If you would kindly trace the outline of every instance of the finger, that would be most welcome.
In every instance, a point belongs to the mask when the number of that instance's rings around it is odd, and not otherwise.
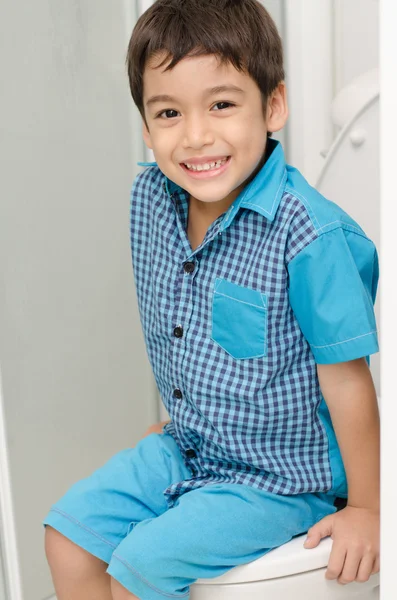
[[[343,571],[346,555],[346,549],[341,545],[334,542],[332,548],[328,564],[327,570],[325,574],[326,579],[330,580],[334,580],[338,578]]]
[[[364,556],[361,560],[357,573],[356,580],[358,582],[367,582],[370,577],[372,573],[375,561],[375,557],[370,554]]]
[[[338,583],[343,584],[347,584],[352,582],[356,579],[359,567],[362,557],[360,550],[355,550],[350,547],[346,554],[343,570],[338,579]]]
[[[332,531],[332,515],[328,516],[330,517],[326,517],[319,522],[308,530],[306,539],[304,543],[304,547],[308,549],[314,548],[318,545],[322,538],[326,537],[331,535]]]
[[[379,572],[380,570],[380,559],[379,555],[378,555],[375,560],[373,569],[371,574],[375,574]]]

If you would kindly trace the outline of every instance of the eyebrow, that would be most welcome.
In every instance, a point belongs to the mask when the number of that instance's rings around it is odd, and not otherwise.
[[[245,94],[244,90],[234,85],[221,85],[205,90],[203,94],[205,97],[221,93],[228,92],[235,92]],[[152,105],[159,102],[177,102],[177,99],[171,96],[163,94],[153,96],[146,101],[146,106]]]

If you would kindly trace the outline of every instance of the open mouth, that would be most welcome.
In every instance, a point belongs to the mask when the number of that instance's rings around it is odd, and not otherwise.
[[[231,156],[228,156],[224,158],[216,161],[200,164],[195,165],[187,163],[181,163],[181,167],[190,175],[197,177],[202,177],[211,176],[219,174],[225,170],[230,162]]]

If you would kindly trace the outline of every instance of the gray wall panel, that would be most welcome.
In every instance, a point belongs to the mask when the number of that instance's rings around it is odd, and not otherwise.
[[[137,168],[134,163],[142,158],[137,116],[133,108],[124,67],[127,33],[123,2],[56,1],[3,0],[0,10],[0,69],[7,84],[1,91],[0,132],[0,358],[18,541],[25,600],[38,600],[52,594],[52,585],[44,556],[42,519],[53,502],[76,480],[87,475],[123,447],[134,445],[149,424],[157,420],[158,409],[153,399],[153,379],[144,346],[133,281],[129,242],[129,193]]]

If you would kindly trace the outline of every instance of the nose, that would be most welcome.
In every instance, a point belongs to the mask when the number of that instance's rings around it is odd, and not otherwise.
[[[196,115],[185,119],[185,126],[183,136],[183,144],[184,149],[191,148],[198,150],[206,145],[210,145],[214,143],[214,135],[209,122],[205,117]]]

